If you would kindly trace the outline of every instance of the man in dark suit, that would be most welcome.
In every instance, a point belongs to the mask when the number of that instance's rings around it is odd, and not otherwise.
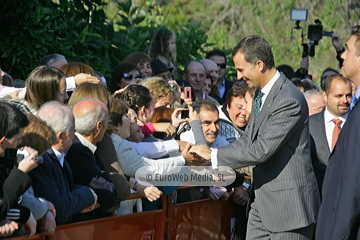
[[[309,117],[309,124],[311,147],[311,157],[320,192],[321,194],[322,185],[328,160],[333,147],[336,143],[338,134],[345,123],[350,105],[352,95],[351,82],[339,74],[328,76],[325,82],[323,95],[326,105],[326,109],[319,113],[313,115]],[[339,124],[340,128],[335,124],[337,120],[340,120]]]
[[[218,68],[218,79],[214,82],[212,84],[217,87],[216,91],[216,95],[217,96],[213,95],[216,100],[221,104],[223,104],[226,100],[226,96],[227,92],[232,88],[233,82],[226,79],[225,75],[226,67],[226,56],[224,52],[218,49],[215,49],[207,53],[205,58],[213,61],[217,64]]]
[[[102,161],[95,153],[96,149],[96,143],[101,141],[107,128],[107,123],[109,120],[109,113],[105,104],[99,100],[91,99],[87,99],[78,102],[74,105],[72,110],[75,118],[75,128],[76,132],[71,146],[67,152],[67,159],[73,173],[74,179],[74,183],[76,183],[91,187],[98,196],[98,204],[100,208],[86,214],[76,216],[76,220],[84,220],[102,217],[110,215],[119,206],[116,200],[116,187],[111,178],[110,174],[105,171]]]
[[[328,164],[323,184],[322,196],[323,200],[319,211],[318,222],[316,230],[316,239],[320,240],[345,239],[360,239],[360,193],[359,189],[360,175],[360,150],[359,146],[360,138],[360,127],[359,123],[360,115],[360,107],[358,101],[360,94],[360,47],[359,43],[360,39],[360,26],[358,25],[352,29],[352,35],[346,44],[346,51],[340,56],[344,61],[341,70],[342,75],[350,80],[358,87],[354,98],[355,104],[350,112],[346,122],[341,131],[335,148],[331,154]]]
[[[47,150],[43,156],[44,162],[37,168],[29,173],[33,181],[34,192],[37,197],[42,197],[54,204],[56,211],[56,222],[58,225],[70,223],[73,215],[83,212],[88,212],[93,210],[97,201],[97,196],[91,188],[78,184],[73,184],[73,175],[70,167],[64,156],[64,151],[72,145],[75,129],[74,117],[69,107],[57,102],[53,101],[42,106],[39,110],[37,115],[56,131],[56,141],[51,148]]]
[[[257,87],[258,89],[254,99],[250,123],[241,139],[221,148],[211,150],[203,145],[194,146],[190,151],[199,155],[205,159],[210,160],[213,167],[222,166],[231,166],[238,168],[252,165],[256,165],[253,170],[255,200],[251,205],[247,230],[247,239],[312,239],[314,232],[315,222],[320,201],[315,175],[311,165],[308,123],[308,111],[307,104],[302,93],[283,75],[276,70],[271,47],[265,39],[259,36],[249,36],[242,39],[232,52],[234,62],[239,76],[247,82],[250,87]]]

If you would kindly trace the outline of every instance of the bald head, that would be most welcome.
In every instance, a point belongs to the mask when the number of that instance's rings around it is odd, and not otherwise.
[[[212,60],[208,59],[205,59],[201,60],[201,62],[205,67],[207,75],[211,76],[212,85],[213,84],[217,81],[217,80],[219,76],[218,71],[218,67],[216,63]]]
[[[201,62],[197,61],[192,61],[185,66],[185,71],[183,74],[183,78],[189,81],[189,82],[195,93],[197,92],[201,92],[203,87],[205,84],[206,71],[204,66]]]
[[[101,122],[106,125],[108,118],[108,109],[104,103],[98,100],[94,99],[85,99],[87,100],[82,100],[78,102],[74,105],[72,110],[75,118],[75,130],[79,133],[83,135],[92,135],[95,131],[97,127],[98,122]]]

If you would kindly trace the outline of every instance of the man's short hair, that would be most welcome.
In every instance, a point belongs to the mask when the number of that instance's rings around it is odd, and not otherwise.
[[[63,59],[65,59],[65,56],[64,56],[60,54],[50,54],[45,56],[40,60],[39,65],[39,66],[46,65],[46,66],[50,66],[50,64],[56,61]]]
[[[0,138],[4,137],[8,138],[8,139],[13,137],[14,135],[18,134],[20,129],[25,127],[29,125],[29,121],[25,114],[19,110],[19,109],[8,103],[4,102],[0,102]]]
[[[56,133],[60,132],[64,132],[67,136],[70,132],[70,130],[73,124],[73,120],[71,117],[72,113],[70,107],[67,106],[57,101],[51,101],[46,103],[37,111],[37,116],[47,123],[55,132]]]
[[[322,73],[320,79],[321,88],[324,92],[324,86],[326,78],[327,78],[326,75],[327,72],[333,72],[333,74],[339,73],[336,69],[329,67],[325,69]]]
[[[352,28],[351,35],[356,37],[356,40],[354,44],[356,49],[356,56],[360,56],[360,25],[357,25]]]
[[[310,90],[305,92],[304,91],[304,95],[305,99],[307,99],[314,95],[317,95],[322,96],[322,95],[319,91],[315,90]]]
[[[334,74],[329,76],[328,76],[325,81],[324,84],[324,92],[325,90],[326,94],[328,94],[331,88],[331,85],[334,79],[337,79],[344,82],[344,83],[348,83],[350,86],[351,89],[351,82],[340,74]]]
[[[197,100],[193,102],[192,107],[195,112],[199,114],[201,110],[209,111],[214,112],[220,113],[216,105],[213,101],[207,100]]]
[[[252,35],[244,38],[235,46],[232,52],[232,57],[233,57],[239,52],[244,54],[244,57],[246,61],[255,65],[258,60],[262,61],[268,69],[275,67],[273,54],[271,48],[270,44],[262,37],[257,35]]]
[[[224,57],[224,58],[226,62],[226,56],[224,52],[219,49],[215,49],[213,50],[208,52],[205,57],[207,59],[209,59],[214,56],[219,56]]]

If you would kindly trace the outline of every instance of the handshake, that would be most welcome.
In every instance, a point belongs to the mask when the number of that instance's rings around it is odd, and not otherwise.
[[[190,166],[207,166],[211,165],[211,149],[208,147],[204,145],[193,145],[189,143],[188,143],[183,151],[181,156],[185,159],[185,165]]]

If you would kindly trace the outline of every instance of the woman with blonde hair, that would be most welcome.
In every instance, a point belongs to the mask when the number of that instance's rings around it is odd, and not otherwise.
[[[147,79],[140,83],[142,85],[149,89],[150,92],[153,98],[154,104],[154,108],[165,106],[170,108],[174,102],[174,93],[175,88],[170,84],[166,81],[161,78],[157,77],[152,77]]]
[[[76,104],[75,103],[79,101],[79,100],[92,98],[93,99],[97,99],[101,101],[110,109],[111,100],[110,99],[110,94],[105,86],[101,84],[97,84],[91,83],[86,82],[78,86],[72,94],[68,102],[68,106],[72,106]]]

